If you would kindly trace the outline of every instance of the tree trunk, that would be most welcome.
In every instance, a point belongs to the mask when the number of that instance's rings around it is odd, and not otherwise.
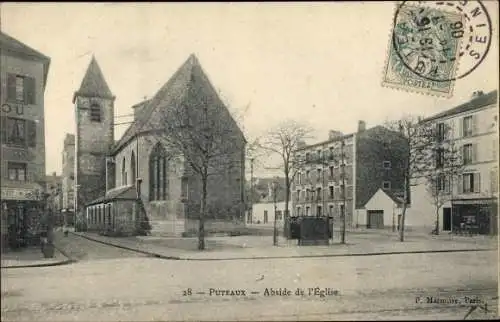
[[[404,202],[403,207],[401,218],[399,225],[400,233],[400,241],[403,242],[404,242],[404,228],[405,218],[407,206],[406,202]]]
[[[439,209],[437,206],[436,211],[436,217],[435,232],[436,235],[439,235]]]
[[[288,239],[290,237],[289,234],[289,207],[290,199],[289,201],[290,191],[291,187],[290,186],[289,172],[285,170],[285,199],[284,220],[284,227],[283,236]]]
[[[205,238],[204,223],[206,215],[207,191],[207,176],[203,176],[202,181],[202,196],[200,214],[199,221],[198,242],[198,249],[200,250],[204,250],[205,248]]]
[[[404,193],[403,208],[401,218],[399,225],[400,231],[400,241],[404,243],[404,237],[405,221],[405,217],[407,208],[408,196],[408,191],[410,186],[409,183],[409,179],[407,175],[406,175],[404,179],[405,183],[404,188]]]

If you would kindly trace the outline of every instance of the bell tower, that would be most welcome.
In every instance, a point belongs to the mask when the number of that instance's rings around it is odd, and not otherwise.
[[[79,89],[74,93],[73,100],[75,111],[76,124],[75,147],[75,195],[76,211],[81,212],[86,203],[104,196],[106,188],[106,158],[114,142],[114,130],[113,126],[115,97],[111,92],[99,66],[93,55]]]

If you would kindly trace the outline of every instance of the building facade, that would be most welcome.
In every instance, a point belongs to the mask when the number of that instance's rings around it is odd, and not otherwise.
[[[448,198],[439,211],[439,225],[440,231],[450,231],[460,229],[460,224],[466,224],[479,233],[496,233],[498,210],[498,149],[499,145],[498,134],[498,94],[496,90],[488,93],[478,91],[473,94],[470,100],[460,105],[428,118],[422,121],[438,128],[447,129],[446,133],[441,133],[443,142],[453,141],[459,152],[463,166],[457,176],[444,178],[441,189],[446,191]],[[411,217],[420,217],[422,224],[428,227],[434,227],[436,219],[436,210],[426,189],[426,183],[419,179],[411,192],[420,207],[411,210]]]
[[[249,195],[253,194],[253,198],[248,206],[246,213],[246,221],[247,225],[268,226],[273,226],[274,224],[275,216],[277,227],[284,227],[285,199],[286,194],[285,189],[285,178],[279,177],[275,178],[255,178],[253,186],[250,190]]]
[[[61,179],[62,183],[61,187],[62,201],[62,207],[61,211],[63,215],[65,223],[70,226],[74,224],[74,210],[75,200],[74,196],[75,176],[75,136],[72,134],[66,134],[64,141],[62,156],[62,172]]]
[[[97,104],[100,108],[100,123],[95,120],[87,121],[92,116],[92,108],[81,113],[91,113],[87,115],[80,114],[77,120],[80,124],[76,138],[77,152],[77,180],[79,200],[93,209],[100,209],[109,203],[110,217],[96,217],[108,219],[113,223],[120,221],[120,227],[130,232],[137,225],[126,221],[140,221],[145,219],[139,213],[144,213],[151,225],[153,234],[178,235],[197,230],[200,210],[201,192],[200,178],[192,169],[186,158],[170,148],[161,129],[165,126],[157,123],[170,108],[184,106],[196,115],[196,111],[210,110],[210,113],[217,113],[224,124],[234,129],[237,134],[231,142],[233,153],[225,155],[225,159],[229,159],[232,166],[221,169],[210,169],[215,173],[208,178],[207,205],[208,216],[206,226],[208,232],[219,220],[225,223],[234,221],[244,223],[244,169],[246,141],[241,131],[208,79],[195,56],[191,55],[186,61],[150,100],[146,100],[133,106],[134,120],[117,143],[111,145],[113,134],[112,114],[113,100],[100,69],[93,67],[93,84],[101,84],[105,90],[95,88],[86,91],[87,105]],[[133,215],[124,217],[115,212],[112,201],[122,190],[133,196],[134,192],[139,196],[137,209],[142,211],[132,211]],[[99,187],[95,193],[104,196],[104,200],[92,201],[87,199],[91,197],[81,190]],[[109,226],[109,222],[96,222],[92,214],[87,213],[94,229],[100,229],[105,226]],[[82,172],[86,168],[91,170],[96,176],[91,180],[82,181]],[[83,145],[87,145],[86,149],[98,147],[99,151],[88,153],[86,162],[83,153]],[[82,194],[87,195],[83,202]],[[92,180],[101,180],[98,184]],[[98,65],[94,60],[91,64]],[[113,218],[114,214],[121,217]],[[127,187],[133,188],[130,192]]]
[[[285,198],[285,178],[279,177],[273,178],[253,178],[253,183],[249,182],[249,186],[246,193],[247,201],[246,223],[251,224],[258,221],[263,222],[262,218],[258,217],[258,215],[254,219],[252,215],[254,206],[256,207],[260,204],[266,204],[274,202],[273,191],[273,184],[276,184],[276,202],[279,203],[284,202]]]
[[[359,121],[358,132],[346,135],[337,131],[330,131],[329,139],[323,142],[299,148],[295,153],[295,158],[301,162],[302,166],[294,182],[292,190],[292,216],[329,216],[333,218],[334,225],[338,227],[341,223],[342,215],[345,212],[347,228],[352,228],[362,226],[370,226],[366,213],[365,205],[378,190],[382,189],[390,194],[397,195],[402,193],[404,185],[403,174],[399,169],[405,157],[408,146],[407,141],[398,133],[381,126],[366,129],[365,121]],[[383,223],[376,227],[391,225],[393,223]]]
[[[45,186],[45,190],[48,195],[47,202],[47,212],[50,212],[53,222],[56,226],[60,226],[64,224],[64,219],[62,215],[62,201],[63,197],[62,192],[62,177],[53,172],[51,175],[46,175]]]
[[[254,204],[251,213],[249,209],[246,214],[247,218],[247,226],[252,227],[252,226],[259,227],[273,227],[275,218],[276,216],[276,226],[280,228],[280,232],[284,225],[285,202],[283,201],[275,202],[277,203],[271,202],[262,201]]]
[[[42,204],[42,198],[45,187],[45,152],[44,119],[44,95],[50,62],[51,59],[4,33],[0,33],[0,63],[2,67],[0,75],[1,83],[0,97],[1,111],[1,181],[2,235],[10,241],[11,247],[26,243],[26,239],[38,231]]]

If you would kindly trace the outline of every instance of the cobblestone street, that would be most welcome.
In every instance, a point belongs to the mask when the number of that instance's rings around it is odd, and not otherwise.
[[[63,250],[68,256],[79,261],[97,260],[104,259],[140,257],[146,256],[136,252],[135,252],[105,245],[103,244],[91,241],[73,234],[69,234],[67,237],[63,237],[63,233],[60,231],[56,231],[56,241],[55,243],[59,249]]]
[[[204,262],[154,259],[73,236],[63,240],[67,249],[81,259],[77,264],[56,267],[2,270],[2,319],[31,321],[152,320],[317,320],[422,318],[463,318],[471,305],[464,303],[465,296],[477,297],[488,304],[489,314],[477,309],[470,317],[490,318],[497,313],[496,302],[491,300],[496,294],[497,276],[496,251],[437,254],[419,254],[355,257],[218,261]],[[416,297],[433,297],[443,299],[458,298],[460,303],[417,303]],[[210,296],[210,290],[244,290],[245,296]],[[291,290],[290,296],[266,296],[266,289],[277,291]],[[305,291],[303,296],[294,295],[297,288]]]

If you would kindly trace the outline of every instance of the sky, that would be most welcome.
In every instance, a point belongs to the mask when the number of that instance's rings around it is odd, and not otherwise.
[[[75,133],[73,94],[79,87],[85,71],[94,54],[114,95],[116,116],[132,113],[131,106],[154,95],[191,53],[196,54],[205,72],[243,128],[249,141],[261,135],[284,119],[294,119],[315,129],[317,141],[326,139],[330,129],[348,133],[355,132],[359,120],[363,120],[371,127],[392,119],[397,119],[409,113],[429,116],[467,101],[475,90],[491,91],[498,88],[498,2],[485,1],[494,26],[490,52],[478,68],[468,76],[457,81],[452,98],[442,98],[383,87],[381,85],[395,5],[389,2],[291,3],[169,3],[142,4],[122,3],[36,3],[1,3],[1,27],[4,32],[50,57],[51,62],[45,96],[46,171],[61,173],[63,140],[66,133]],[[263,165],[256,168],[256,175],[268,176],[269,172]],[[121,125],[115,128],[115,140],[121,136],[127,126]],[[120,117],[115,122],[131,121],[130,117]]]

